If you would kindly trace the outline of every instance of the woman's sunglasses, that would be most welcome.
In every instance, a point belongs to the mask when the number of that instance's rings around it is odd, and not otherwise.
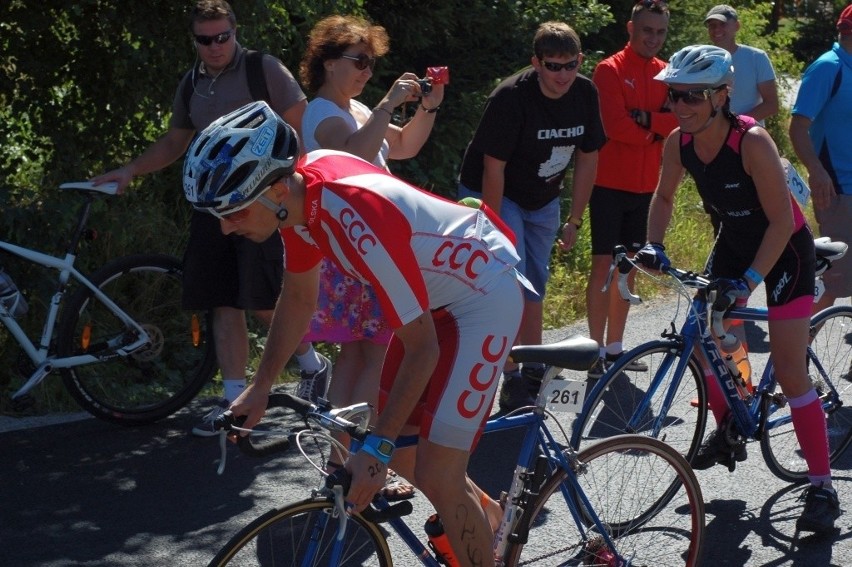
[[[230,30],[214,35],[210,36],[202,35],[194,35],[194,38],[197,43],[204,46],[209,46],[213,43],[220,44],[224,44],[230,39],[233,34],[234,30]]]
[[[551,72],[558,72],[564,69],[570,71],[572,71],[578,67],[580,63],[579,57],[572,61],[565,63],[558,63],[539,59],[544,68]]]
[[[668,100],[673,104],[682,101],[686,104],[692,106],[698,105],[708,100],[713,93],[718,89],[705,88],[701,89],[693,89],[681,91],[670,88],[668,90]]]
[[[341,58],[353,61],[356,69],[360,70],[364,70],[368,68],[372,71],[374,69],[376,62],[376,58],[368,55],[364,53],[362,53],[357,56],[346,55],[346,54],[341,55]]]

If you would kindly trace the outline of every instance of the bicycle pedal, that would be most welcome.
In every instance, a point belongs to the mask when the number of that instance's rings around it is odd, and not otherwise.
[[[18,413],[22,413],[26,412],[31,409],[36,405],[36,401],[34,397],[30,394],[26,394],[17,398],[11,398],[11,408],[13,412]]]

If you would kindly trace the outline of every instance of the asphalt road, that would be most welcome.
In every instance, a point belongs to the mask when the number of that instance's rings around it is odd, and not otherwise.
[[[202,408],[197,404],[166,420],[148,427],[125,429],[90,418],[44,426],[18,428],[6,418],[0,419],[0,540],[0,566],[204,565],[238,528],[269,508],[304,497],[317,480],[295,453],[259,461],[243,457],[231,446],[224,475],[215,473],[219,450],[215,440],[193,438],[186,432]],[[697,472],[707,506],[707,542],[703,564],[726,566],[849,566],[852,562],[852,514],[846,513],[837,521],[838,533],[831,537],[799,536],[794,527],[802,505],[798,498],[803,488],[784,483],[768,473],[757,446],[750,444],[750,458],[731,473],[721,467]],[[493,495],[506,486],[512,474],[511,451],[504,450],[518,441],[505,436],[485,436],[471,463],[471,475]],[[631,310],[627,340],[633,344],[660,334],[675,310],[672,302],[660,301]],[[852,451],[848,451],[834,471],[842,507],[847,508],[852,498]],[[767,345],[759,329],[750,329],[753,361]],[[415,526],[430,512],[427,502],[420,496],[415,501]],[[574,332],[586,332],[583,324],[547,333],[548,342]],[[416,565],[404,551],[395,559],[398,566]]]

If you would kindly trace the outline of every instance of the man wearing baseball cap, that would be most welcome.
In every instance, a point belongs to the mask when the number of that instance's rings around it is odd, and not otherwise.
[[[813,62],[805,71],[792,113],[789,133],[795,152],[808,171],[808,180],[821,235],[852,244],[852,129],[849,125],[852,121],[852,3],[841,12],[837,24],[837,39],[832,48]],[[852,255],[848,254],[844,258],[833,263],[832,268],[823,276],[826,290],[816,309],[821,309],[832,305],[835,299],[852,296]],[[848,377],[852,378],[851,368]]]
[[[731,110],[735,113],[751,116],[762,125],[766,118],[777,113],[779,106],[779,100],[775,73],[769,58],[765,51],[736,42],[736,35],[740,28],[737,11],[731,5],[721,4],[709,9],[704,21],[710,39],[713,44],[726,50],[731,54],[735,71],[734,82],[730,97]]]

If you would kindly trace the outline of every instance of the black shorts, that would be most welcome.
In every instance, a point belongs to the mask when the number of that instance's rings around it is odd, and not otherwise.
[[[815,276],[815,252],[812,234],[807,224],[792,235],[776,263],[764,279],[768,307],[783,306],[803,296],[813,296]],[[742,277],[751,264],[762,239],[762,234],[734,236],[725,233],[724,225],[708,260],[707,267],[710,276],[714,278],[737,278]]]
[[[623,244],[630,252],[636,252],[644,245],[647,233],[647,221],[650,204],[653,193],[636,193],[612,189],[595,185],[589,203],[591,241],[593,255],[611,255],[614,245]]]
[[[230,307],[248,310],[264,310],[273,309],[280,292],[283,275],[283,247],[280,235],[276,232],[265,242],[258,244],[240,236],[222,234],[219,220],[212,215],[194,211],[191,218],[189,239],[183,260],[184,271],[182,304],[184,309],[203,310],[219,307]]]

